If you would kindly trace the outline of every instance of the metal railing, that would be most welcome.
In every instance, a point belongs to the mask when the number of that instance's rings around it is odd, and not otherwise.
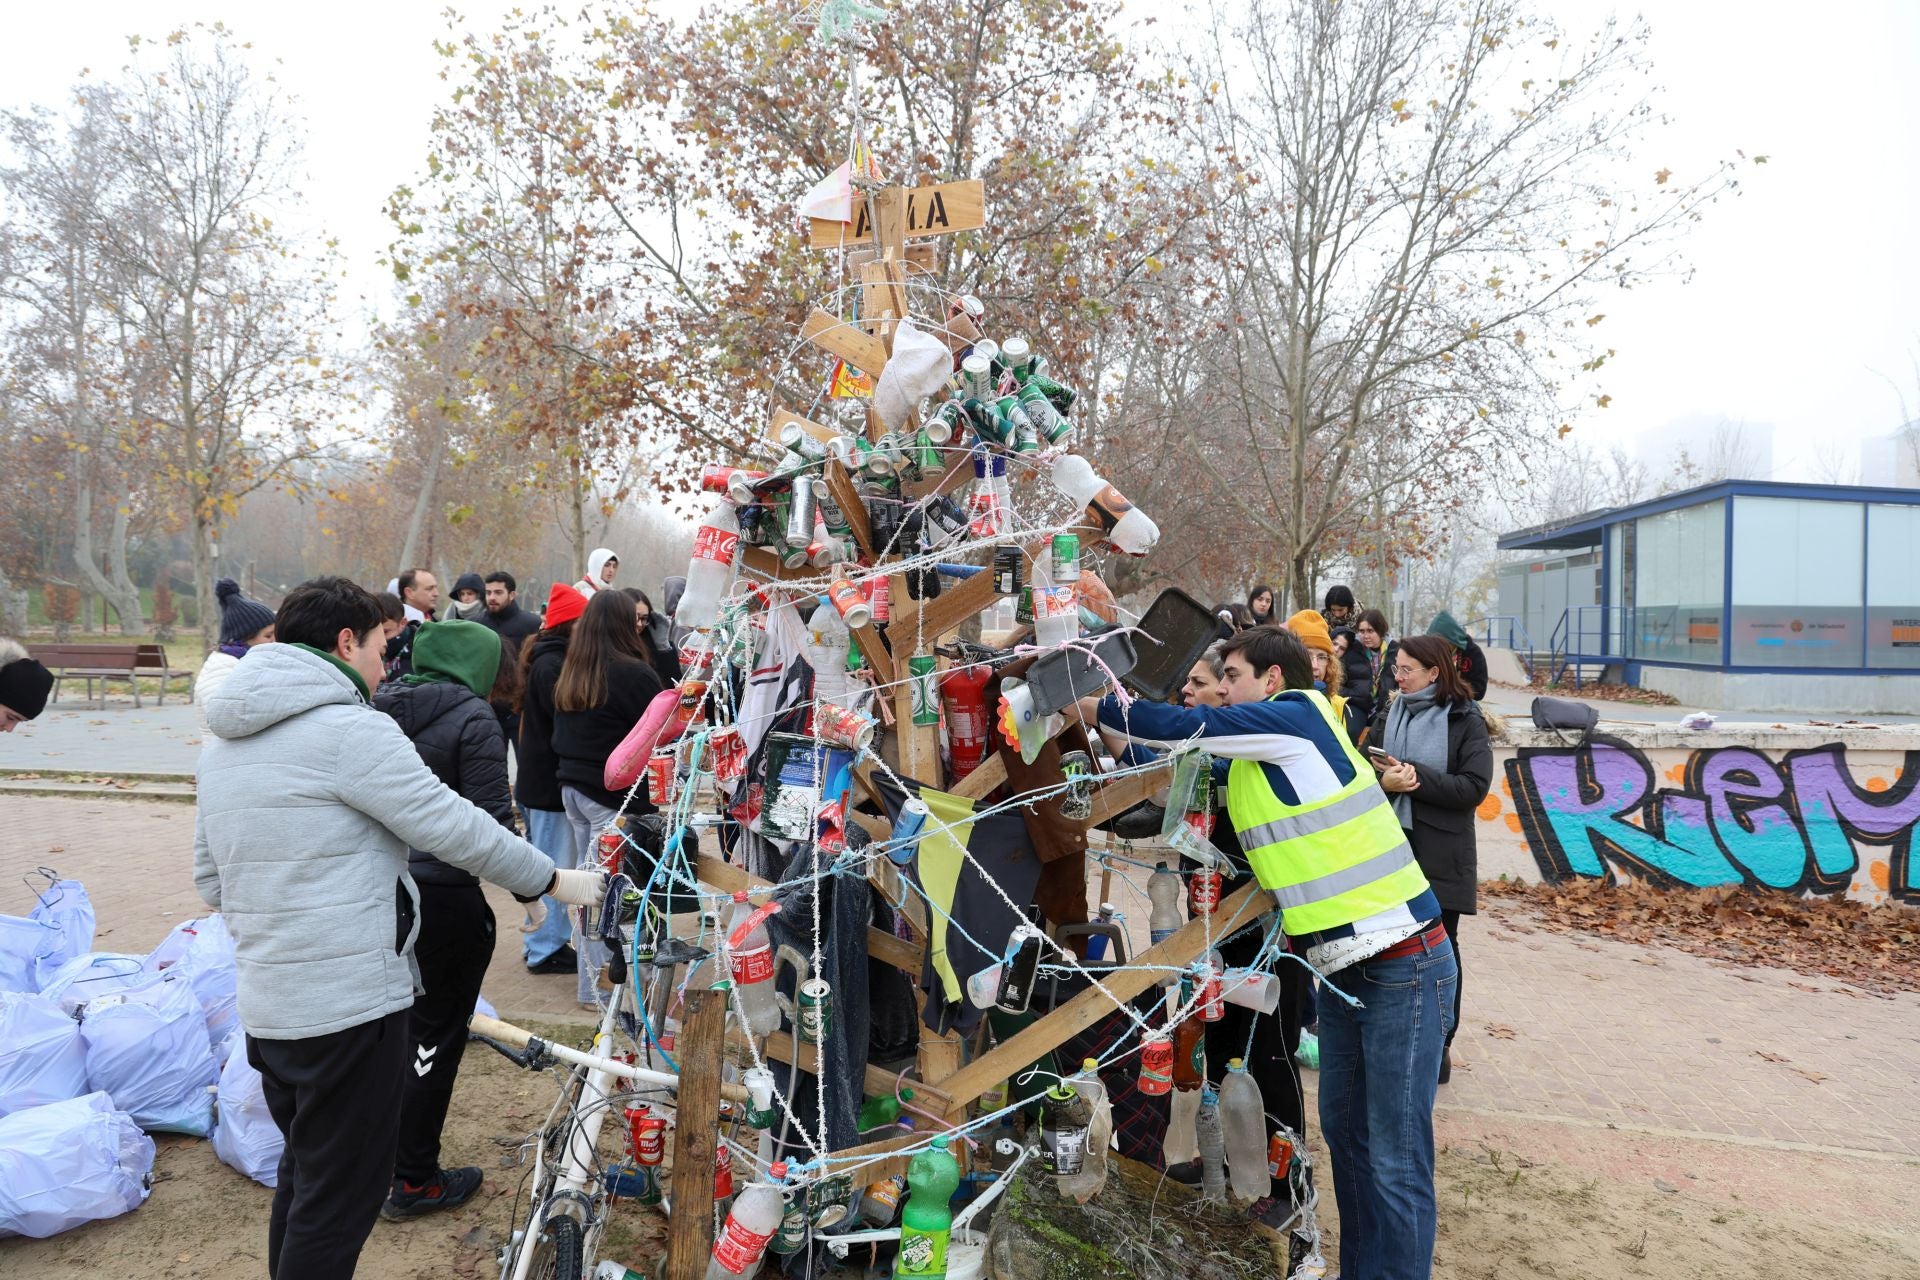
[[[1623,655],[1608,652],[1609,625],[1615,614],[1619,614],[1620,623],[1616,634],[1624,638],[1631,635],[1631,613],[1625,606],[1605,605],[1579,605],[1566,608],[1549,640],[1548,683],[1559,683],[1572,668],[1575,689],[1581,688],[1582,668],[1587,665],[1603,665],[1623,661]]]
[[[1501,647],[1513,652],[1524,668],[1530,681],[1534,676],[1535,646],[1521,618],[1515,615],[1488,615],[1466,624],[1469,635],[1477,635],[1482,646],[1486,648]]]

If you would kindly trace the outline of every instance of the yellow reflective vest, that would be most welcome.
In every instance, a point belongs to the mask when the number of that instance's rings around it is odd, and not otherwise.
[[[1278,898],[1285,933],[1298,936],[1347,925],[1411,901],[1429,887],[1372,767],[1348,739],[1326,697],[1313,689],[1301,691],[1320,713],[1353,766],[1354,779],[1332,795],[1302,804],[1287,804],[1276,795],[1258,760],[1234,760],[1228,774],[1228,809],[1250,868],[1260,883]]]

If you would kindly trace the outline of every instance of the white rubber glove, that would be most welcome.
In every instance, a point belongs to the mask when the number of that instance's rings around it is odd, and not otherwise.
[[[600,905],[606,893],[607,876],[599,869],[558,869],[553,884],[547,894],[564,905],[593,908]]]

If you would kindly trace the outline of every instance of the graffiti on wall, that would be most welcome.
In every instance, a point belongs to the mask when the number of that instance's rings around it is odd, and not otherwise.
[[[1898,899],[1920,903],[1920,869],[1914,865],[1911,845],[1920,816],[1920,752],[1906,753],[1898,778],[1856,784],[1840,743],[1783,753],[1777,759],[1755,748],[1734,746],[1693,751],[1672,786],[1662,786],[1654,765],[1640,748],[1599,734],[1576,748],[1521,748],[1505,767],[1520,829],[1546,880],[1606,876],[1614,868],[1659,883],[1695,887],[1744,883],[1785,891],[1844,894],[1860,870],[1859,845],[1886,851],[1871,864],[1876,887]]]

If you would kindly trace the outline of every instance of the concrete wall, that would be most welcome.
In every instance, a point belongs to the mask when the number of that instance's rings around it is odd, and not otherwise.
[[[1775,711],[1835,715],[1874,714],[1920,714],[1920,680],[1914,673],[1890,674],[1884,676],[1824,675],[1813,672],[1788,674],[1751,674],[1646,665],[1641,667],[1640,686],[1667,693],[1687,705],[1739,711]]]
[[[1780,728],[1762,724],[1724,725],[1703,734],[1671,726],[1608,725],[1585,746],[1572,747],[1515,719],[1495,742],[1496,780],[1478,812],[1479,875],[1557,882],[1576,876],[1611,876],[1680,887],[1743,883],[1798,894],[1841,895],[1871,904],[1920,902],[1920,864],[1913,858],[1912,839],[1920,817],[1920,730]]]

